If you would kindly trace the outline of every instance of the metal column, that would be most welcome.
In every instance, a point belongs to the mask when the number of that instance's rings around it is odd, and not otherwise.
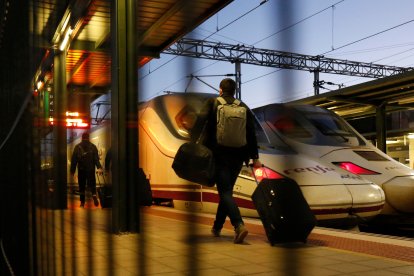
[[[134,232],[138,231],[139,219],[139,206],[137,198],[138,141],[137,122],[137,112],[138,92],[136,42],[135,36],[136,32],[136,27],[135,23],[136,17],[135,0],[112,0],[111,27],[112,43],[112,98],[111,102],[112,106],[111,116],[112,122],[111,132],[112,148],[113,203],[112,210],[112,229],[114,233],[125,232]]]
[[[54,64],[53,87],[55,98],[55,108],[54,115],[56,123],[53,129],[54,144],[53,153],[54,154],[53,159],[54,163],[53,165],[54,191],[55,195],[53,198],[54,202],[52,204],[54,209],[67,209],[67,146],[66,125],[65,121],[67,108],[68,98],[66,86],[66,51],[55,50],[54,57]]]
[[[240,61],[236,61],[235,64],[236,80],[236,95],[235,95],[237,99],[241,99],[241,65]]]
[[[315,70],[311,72],[315,73],[314,74],[314,80],[313,84],[314,88],[314,95],[319,95],[320,82],[319,77],[319,72],[321,71],[317,70]]]
[[[376,124],[377,148],[378,148],[386,154],[386,105],[387,104],[383,103],[382,104],[376,107]]]

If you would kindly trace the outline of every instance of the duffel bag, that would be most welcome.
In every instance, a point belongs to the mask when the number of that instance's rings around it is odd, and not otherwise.
[[[213,155],[211,150],[205,146],[201,144],[192,142],[187,142],[180,146],[175,156],[172,166],[175,172],[179,177],[187,180],[193,182],[211,187],[214,186],[214,174],[215,172]]]

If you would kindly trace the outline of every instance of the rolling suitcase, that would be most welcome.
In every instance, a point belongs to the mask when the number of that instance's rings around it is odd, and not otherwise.
[[[139,193],[138,197],[140,206],[151,206],[153,202],[152,191],[149,180],[147,178],[142,168],[138,168],[138,183],[139,187],[138,191]]]
[[[258,185],[252,195],[252,199],[265,229],[266,235],[272,246],[276,243],[295,242],[306,242],[308,236],[316,224],[316,219],[301,191],[299,185],[293,180],[286,177],[281,179],[263,179]]]
[[[97,175],[98,185],[96,189],[97,189],[97,192],[101,207],[102,208],[108,208],[112,207],[112,187],[108,185],[107,186],[106,180],[104,175]],[[103,183],[101,183],[100,177],[102,177],[103,181]]]

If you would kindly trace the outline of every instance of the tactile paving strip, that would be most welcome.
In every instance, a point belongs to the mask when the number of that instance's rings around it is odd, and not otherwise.
[[[389,258],[403,261],[414,262],[414,248],[406,246],[396,245],[388,243],[384,243],[344,237],[315,233],[310,233],[307,243],[311,245],[322,246],[338,249],[361,253],[381,257]],[[213,224],[214,219],[208,217],[193,215],[186,213],[166,211],[156,208],[146,208],[145,213],[163,216],[174,219],[185,220],[191,220],[196,223],[211,225]],[[249,224],[247,221],[246,225],[250,233],[265,236],[263,226],[255,224]],[[226,223],[225,228],[231,229],[231,225]]]

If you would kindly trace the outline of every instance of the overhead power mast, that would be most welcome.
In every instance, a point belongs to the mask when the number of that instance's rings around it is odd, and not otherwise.
[[[187,38],[183,38],[162,52],[162,53],[196,58],[200,58],[232,62],[236,64],[236,81],[238,76],[240,86],[240,64],[242,63],[261,66],[308,71],[314,73],[314,81],[315,95],[319,94],[319,89],[321,84],[319,77],[319,73],[325,73],[372,78],[380,78],[407,72],[414,68],[409,68],[376,64],[370,63],[328,58],[320,55],[316,56],[273,50],[256,48],[251,46],[226,44],[221,42],[214,42]],[[241,92],[239,89],[239,97]]]

